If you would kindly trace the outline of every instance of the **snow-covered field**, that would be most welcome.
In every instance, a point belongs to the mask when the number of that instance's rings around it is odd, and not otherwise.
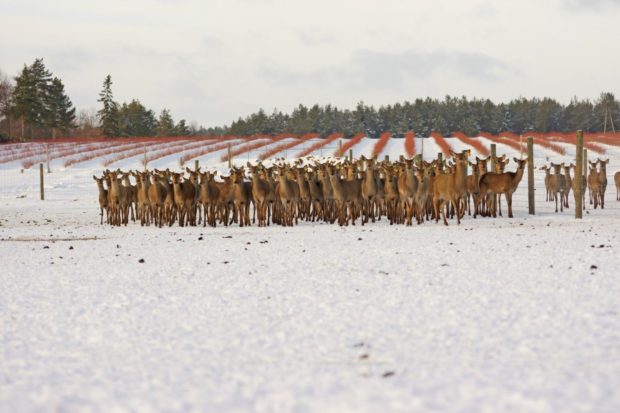
[[[374,225],[343,228],[322,224],[304,224],[291,228],[143,228],[134,224],[122,229],[100,226],[93,174],[102,170],[95,162],[62,171],[57,165],[47,177],[46,201],[38,201],[38,171],[19,172],[17,165],[2,166],[0,173],[0,412],[149,412],[153,411],[256,412],[620,412],[620,222],[620,202],[616,202],[612,176],[620,167],[620,151],[609,147],[607,203],[604,211],[587,209],[583,220],[575,221],[572,208],[558,215],[544,199],[543,173],[537,171],[536,216],[527,215],[525,178],[515,196],[515,219],[465,219],[460,226],[429,223],[415,227],[389,226],[384,220]],[[541,149],[536,162],[571,160]],[[178,168],[178,156],[158,160],[156,167]],[[354,150],[355,155],[372,152],[372,143],[365,140]],[[220,168],[220,152],[200,163]],[[393,139],[385,149],[391,158],[401,154]],[[138,167],[138,158],[117,166],[124,168]],[[431,140],[425,140],[425,153],[436,153]],[[499,144],[497,152],[515,155]],[[460,143],[449,140],[460,151]]]

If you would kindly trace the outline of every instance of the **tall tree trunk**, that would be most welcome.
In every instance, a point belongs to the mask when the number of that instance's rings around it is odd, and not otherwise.
[[[57,130],[54,126],[52,129],[52,139],[55,140],[57,136]]]
[[[23,141],[25,138],[25,122],[23,114],[21,117],[21,140]]]

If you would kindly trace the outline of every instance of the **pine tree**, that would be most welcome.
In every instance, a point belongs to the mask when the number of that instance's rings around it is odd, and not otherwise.
[[[133,99],[129,104],[123,103],[119,111],[119,131],[121,136],[153,136],[156,132],[155,130],[157,122],[154,112],[151,110],[147,110],[145,106],[141,104],[139,100]]]
[[[57,130],[59,129],[64,132],[68,131],[70,128],[74,127],[75,119],[75,110],[69,98],[65,93],[64,86],[61,80],[56,77],[54,77],[49,85],[46,100],[46,126],[52,129],[52,136],[55,140]]]
[[[10,137],[11,133],[11,121],[13,105],[13,94],[14,86],[4,74],[0,70],[0,122],[4,122],[6,120],[8,134],[6,135]]]
[[[119,136],[119,115],[118,104],[113,99],[111,87],[112,85],[111,77],[108,73],[103,83],[103,88],[99,95],[98,103],[99,102],[103,103],[103,108],[97,112],[101,127],[102,134],[107,137]]]
[[[174,126],[174,122],[172,118],[168,109],[163,109],[161,113],[157,122],[157,128],[156,126],[157,136],[163,137],[170,136],[174,134],[175,130]]]
[[[36,97],[36,88],[34,78],[30,67],[25,64],[19,75],[15,77],[15,87],[13,91],[13,97],[14,105],[12,109],[13,115],[20,120],[21,128],[21,139],[25,139],[25,129],[26,123],[30,124],[37,117],[34,109]]]
[[[190,135],[191,132],[189,128],[186,124],[186,123],[185,119],[181,119],[177,124],[174,129],[174,134],[177,136],[186,136]]]

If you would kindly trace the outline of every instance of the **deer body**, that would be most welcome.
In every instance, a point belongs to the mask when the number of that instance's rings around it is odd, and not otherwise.
[[[485,196],[489,193],[499,194],[503,193],[505,195],[508,205],[509,218],[513,218],[512,207],[512,195],[518,186],[522,178],[527,159],[520,160],[513,158],[517,164],[517,168],[516,172],[500,173],[488,173],[482,176],[480,180],[480,194],[481,198]],[[496,212],[493,210],[493,217],[496,217]]]

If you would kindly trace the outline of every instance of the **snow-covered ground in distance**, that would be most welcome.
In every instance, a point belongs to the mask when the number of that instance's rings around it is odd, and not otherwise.
[[[528,216],[525,176],[514,197],[515,219],[465,218],[460,226],[430,223],[412,227],[392,226],[383,221],[365,226],[347,227],[304,223],[292,228],[156,228],[100,226],[93,174],[101,173],[101,166],[72,167],[46,174],[46,201],[38,201],[38,170],[0,169],[0,412],[59,411],[142,411],[374,412],[378,411],[613,412],[620,410],[620,260],[620,202],[616,201],[612,174],[620,168],[618,150],[609,147],[608,189],[605,210],[586,209],[583,220],[574,220],[572,208],[558,215],[545,199],[542,171],[536,171],[536,216]],[[536,164],[571,159],[541,149],[536,151]],[[213,166],[224,169],[220,154],[212,157]],[[435,153],[432,140],[426,140],[424,153]],[[386,149],[391,158],[398,154],[391,140]],[[167,165],[178,170],[177,155]],[[509,152],[498,144],[498,153]]]

